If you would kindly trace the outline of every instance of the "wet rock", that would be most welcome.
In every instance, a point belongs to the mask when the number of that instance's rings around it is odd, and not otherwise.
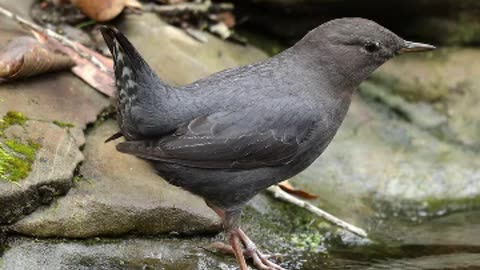
[[[18,125],[14,125],[8,128],[4,132],[4,137],[0,141],[5,142],[8,140],[26,144],[29,142],[33,142],[39,146],[31,166],[31,170],[27,178],[16,181],[18,182],[7,181],[4,179],[0,180],[0,224],[9,224],[30,213],[40,206],[50,204],[55,197],[66,194],[72,185],[73,172],[79,163],[83,160],[83,156],[79,149],[79,146],[67,130],[59,127],[51,123],[29,120],[22,126]]]
[[[61,239],[48,239],[40,240],[36,239],[11,237],[7,243],[8,247],[0,264],[0,269],[17,270],[39,269],[40,265],[46,269],[99,269],[112,270],[127,269],[212,270],[229,270],[238,269],[238,265],[233,257],[215,253],[208,247],[212,243],[218,241],[225,241],[225,234],[189,236],[178,237],[172,236],[142,238],[138,236],[132,237],[124,236],[120,238],[92,238],[83,240]],[[318,227],[321,223],[305,211],[261,194],[254,198],[247,208],[243,217],[243,228],[256,243],[260,249],[277,254],[283,254],[282,266],[291,270],[304,270],[325,269],[324,265],[329,263],[329,258],[317,250],[325,250],[323,234],[327,231],[329,227]],[[313,241],[310,234],[320,238]],[[117,218],[118,223],[123,219]]]
[[[185,191],[170,185],[159,177],[145,161],[117,152],[114,143],[105,144],[104,140],[117,131],[117,124],[111,119],[93,131],[88,137],[84,152],[85,160],[80,170],[82,178],[77,181],[75,186],[66,197],[58,199],[56,203],[50,207],[37,211],[13,225],[14,231],[26,235],[47,237],[56,236],[78,238],[92,237],[102,235],[120,235],[128,233],[135,233],[147,235],[154,235],[162,233],[173,232],[189,234],[199,232],[212,232],[220,229],[220,222],[215,213],[206,206],[202,199],[192,195]]]
[[[141,269],[190,270],[235,269],[235,261],[231,258],[223,258],[201,248],[201,244],[208,244],[208,242],[201,238],[191,240],[167,239],[142,239],[92,240],[88,242],[78,241],[73,242],[51,241],[34,241],[23,238],[13,240],[8,243],[11,247],[0,260],[0,269],[5,270],[64,269],[78,270],[95,269],[115,270],[128,269]]]

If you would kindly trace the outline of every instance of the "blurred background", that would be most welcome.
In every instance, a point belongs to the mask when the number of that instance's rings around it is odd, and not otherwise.
[[[363,83],[355,96],[347,117],[330,147],[309,169],[289,181],[301,198],[367,231],[367,240],[331,225],[308,211],[278,200],[265,191],[250,202],[243,218],[244,228],[261,248],[283,255],[282,266],[290,270],[311,269],[480,269],[480,47],[480,2],[471,0],[382,1],[378,0],[263,0],[211,1],[164,0],[154,1],[118,0],[91,1],[85,0],[0,0],[0,104],[0,269],[237,269],[235,259],[199,247],[223,238],[218,218],[201,200],[161,180],[145,162],[116,152],[114,145],[102,142],[118,130],[110,99],[115,91],[111,71],[111,61],[97,27],[102,24],[115,25],[128,37],[163,80],[176,85],[187,84],[220,70],[263,60],[291,46],[313,28],[333,18],[352,16],[372,19],[406,39],[435,45],[439,48],[432,52],[400,56],[388,62]],[[36,25],[19,25],[18,16]],[[4,9],[17,15],[15,20]]]

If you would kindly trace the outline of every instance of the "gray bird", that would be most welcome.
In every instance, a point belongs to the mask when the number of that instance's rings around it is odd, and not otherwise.
[[[243,207],[254,195],[272,185],[294,176],[307,168],[327,147],[345,117],[355,90],[374,70],[397,54],[435,49],[430,45],[406,41],[374,22],[359,18],[343,18],[327,22],[314,29],[292,47],[265,61],[222,71],[184,86],[177,87],[166,84],[154,72],[124,35],[115,29],[106,27],[102,29],[103,36],[113,56],[118,98],[117,109],[120,131],[108,140],[123,136],[127,140],[116,145],[117,150],[150,161],[160,176],[169,182],[203,198],[209,206],[220,216],[241,270],[247,270],[244,254],[252,258],[255,265],[260,269],[284,269],[268,260],[240,228],[240,218]]]

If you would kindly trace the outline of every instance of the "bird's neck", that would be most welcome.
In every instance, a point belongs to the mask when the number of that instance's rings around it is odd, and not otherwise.
[[[351,59],[347,59],[342,53],[337,51],[335,47],[327,43],[316,42],[315,44],[308,44],[314,41],[308,40],[302,40],[285,52],[288,56],[295,59],[295,65],[303,70],[307,74],[312,73],[330,86],[329,89],[341,90],[352,93],[359,87],[360,83],[364,81],[368,77],[369,73],[365,74],[362,70],[355,70],[355,66]]]

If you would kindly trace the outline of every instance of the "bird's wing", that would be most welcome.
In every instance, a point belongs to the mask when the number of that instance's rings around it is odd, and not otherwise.
[[[298,153],[300,144],[306,140],[311,132],[314,122],[308,117],[308,113],[292,113],[292,115],[283,115],[270,112],[269,116],[252,109],[248,111],[232,112],[220,112],[196,118],[180,127],[175,133],[157,140],[143,141],[129,141],[118,144],[117,149],[122,152],[134,155],[142,158],[193,167],[204,168],[249,169],[267,166],[279,166],[289,163],[294,155]]]

